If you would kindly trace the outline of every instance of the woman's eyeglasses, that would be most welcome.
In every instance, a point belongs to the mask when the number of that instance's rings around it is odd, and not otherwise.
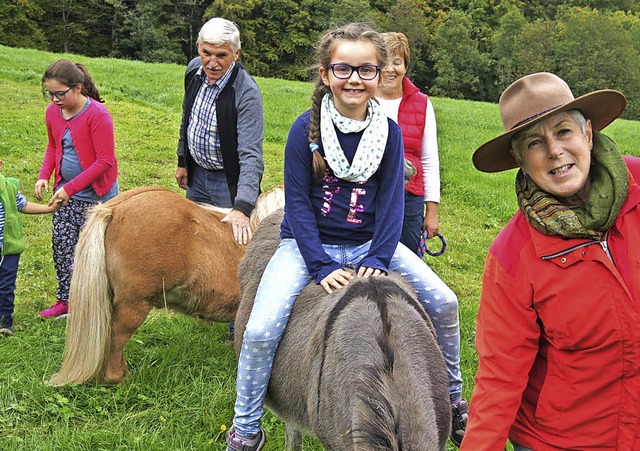
[[[336,78],[341,79],[346,79],[350,78],[353,72],[357,72],[358,76],[363,80],[374,80],[379,73],[382,67],[371,64],[367,64],[359,66],[353,66],[342,63],[338,63],[336,64],[330,64],[331,71]]]
[[[43,93],[44,95],[49,97],[52,100],[56,99],[60,101],[64,99],[66,95],[73,87],[69,87],[67,90],[63,91],[59,91],[51,92],[47,90],[44,90]]]

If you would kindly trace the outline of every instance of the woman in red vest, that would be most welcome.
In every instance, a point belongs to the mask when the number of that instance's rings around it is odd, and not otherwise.
[[[427,95],[422,92],[405,76],[410,63],[410,53],[408,40],[404,34],[395,32],[383,33],[389,52],[389,61],[383,72],[376,98],[387,114],[400,125],[404,143],[405,161],[411,163],[416,172],[408,181],[405,187],[405,211],[401,242],[418,254],[422,230],[426,230],[429,239],[439,233],[438,206],[440,199],[440,181],[436,123],[434,109]]]
[[[424,94],[405,76],[410,63],[410,53],[408,40],[404,34],[395,32],[382,33],[387,46],[388,61],[382,73],[382,78],[377,90],[376,98],[387,116],[397,122],[400,126],[403,138],[405,163],[409,162],[415,169],[415,174],[411,176],[405,186],[405,207],[402,232],[400,242],[419,255],[419,247],[422,230],[426,231],[429,239],[439,233],[438,206],[440,199],[440,181],[436,123],[434,109],[427,95]],[[451,439],[458,447],[464,435],[468,413],[467,401],[461,397],[462,383],[461,379],[451,394],[452,406],[452,426]],[[439,278],[434,272],[433,277]]]

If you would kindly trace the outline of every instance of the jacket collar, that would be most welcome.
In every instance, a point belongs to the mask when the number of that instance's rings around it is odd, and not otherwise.
[[[403,98],[405,98],[418,92],[420,92],[419,88],[416,86],[405,76],[402,81],[403,87]]]

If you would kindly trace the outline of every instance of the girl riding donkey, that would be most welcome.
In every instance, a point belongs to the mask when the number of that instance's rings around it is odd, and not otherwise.
[[[459,366],[459,336],[457,297],[414,253],[399,242],[404,204],[403,146],[399,127],[385,115],[372,99],[376,92],[381,68],[386,62],[385,45],[379,33],[364,25],[350,24],[323,35],[318,46],[319,79],[313,97],[312,109],[299,117],[291,128],[285,151],[284,175],[285,195],[285,215],[281,225],[281,243],[267,266],[257,291],[252,311],[245,330],[238,366],[234,425],[227,435],[227,451],[261,450],[267,439],[261,427],[261,418],[275,353],[286,326],[296,297],[312,279],[330,293],[347,285],[354,276],[344,268],[356,267],[356,277],[384,276],[390,271],[398,271],[410,282],[435,325],[448,368],[452,402],[458,402],[461,396],[462,382]]]

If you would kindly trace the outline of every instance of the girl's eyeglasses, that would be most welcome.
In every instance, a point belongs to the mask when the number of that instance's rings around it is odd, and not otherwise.
[[[346,79],[350,78],[353,72],[357,72],[358,76],[363,80],[372,80],[376,78],[382,67],[371,64],[367,64],[359,66],[353,66],[342,63],[338,63],[336,64],[330,64],[330,67],[334,76],[339,79]]]
[[[43,93],[44,96],[48,96],[51,100],[54,100],[54,98],[60,101],[64,99],[66,95],[73,87],[69,87],[67,90],[63,91],[59,91],[51,92],[47,90],[44,90]]]

